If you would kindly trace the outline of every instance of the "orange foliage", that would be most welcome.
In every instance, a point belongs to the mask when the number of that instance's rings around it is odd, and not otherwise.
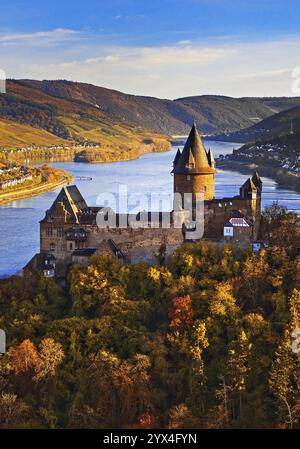
[[[193,316],[192,301],[189,295],[181,297],[177,297],[173,299],[171,307],[169,314],[169,318],[170,322],[169,327],[173,332],[182,332],[188,330],[192,326],[193,322]]]
[[[35,347],[33,343],[28,339],[26,339],[12,352],[11,357],[11,362],[13,371],[17,374],[25,373],[35,368],[38,362],[39,357]]]
[[[146,413],[139,418],[137,427],[141,429],[155,429],[159,427],[158,424],[156,417],[150,414]]]

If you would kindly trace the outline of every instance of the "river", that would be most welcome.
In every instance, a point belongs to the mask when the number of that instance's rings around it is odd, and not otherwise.
[[[55,163],[54,166],[65,169],[71,172],[75,178],[80,176],[91,177],[93,180],[82,180],[76,179],[75,182],[88,204],[92,206],[97,204],[98,195],[104,192],[116,192],[119,185],[127,185],[129,195],[137,192],[148,194],[165,192],[171,196],[173,188],[173,178],[170,174],[172,164],[177,148],[173,147],[170,152],[146,154],[137,160],[100,164],[89,164],[68,162],[64,163]],[[17,273],[31,258],[39,249],[39,222],[56,197],[60,189],[38,196],[14,201],[0,207],[0,277]],[[269,206],[275,200],[291,209],[300,209],[300,194],[289,190],[278,188],[276,182],[263,177],[263,207]],[[230,171],[218,170],[216,177],[216,197],[233,196],[239,194],[239,187],[249,176]],[[239,144],[224,142],[211,142],[206,142],[206,148],[212,148],[215,158],[222,154],[230,154],[233,148],[238,148]]]

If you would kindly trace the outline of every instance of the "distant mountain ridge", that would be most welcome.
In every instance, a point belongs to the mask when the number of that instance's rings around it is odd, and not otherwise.
[[[250,126],[257,122],[266,118],[277,112],[288,108],[290,101],[293,105],[300,105],[300,98],[239,98],[214,95],[205,95],[181,98],[171,100],[126,94],[118,91],[83,83],[62,80],[56,81],[21,80],[24,84],[32,87],[48,95],[59,98],[76,101],[87,104],[94,108],[98,109],[115,117],[123,122],[149,129],[156,132],[172,135],[177,134],[184,134],[188,132],[193,121],[196,120],[198,126],[202,133],[215,133],[236,131]]]
[[[290,109],[282,111],[273,115],[250,127],[234,132],[225,134],[225,133],[216,136],[218,140],[240,142],[252,142],[268,140],[281,137],[289,134],[292,132],[300,132],[300,106],[297,106]]]
[[[22,145],[43,145],[48,142],[53,145],[88,142],[98,144],[104,147],[119,147],[130,148],[153,139],[167,139],[166,135],[185,135],[195,119],[200,131],[205,134],[231,133],[247,128],[256,127],[273,117],[274,111],[281,111],[294,106],[300,107],[300,97],[287,98],[283,97],[273,98],[235,98],[213,95],[203,95],[172,100],[126,94],[118,91],[83,83],[67,81],[7,80],[7,93],[0,95],[0,147],[14,147]]]

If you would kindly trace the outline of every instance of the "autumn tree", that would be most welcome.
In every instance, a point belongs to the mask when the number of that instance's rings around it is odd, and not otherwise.
[[[60,343],[56,343],[52,338],[46,338],[41,341],[39,348],[39,354],[37,362],[35,368],[35,373],[34,380],[38,382],[44,379],[50,378],[56,375],[57,369],[62,362],[64,358],[64,353],[62,347]]]
[[[300,364],[300,354],[292,351],[292,335],[293,331],[299,329],[300,323],[300,292],[295,288],[289,301],[290,319],[289,323],[286,325],[282,341],[278,346],[270,375],[269,384],[272,392],[276,399],[279,425],[280,426],[293,428],[300,418]]]
[[[2,392],[0,396],[0,428],[6,428],[4,429],[22,427],[22,422],[26,419],[26,415],[29,410],[25,403],[18,399],[15,394],[7,393]]]
[[[194,416],[187,406],[186,404],[180,404],[170,409],[169,416],[169,420],[168,429],[196,429],[200,427],[200,422],[198,418]]]
[[[82,405],[77,405],[73,412],[75,416],[78,412],[78,408],[92,411],[88,421],[90,425],[102,428],[111,427],[129,426],[137,422],[140,417],[146,414],[151,414],[150,372],[150,362],[148,357],[143,355],[137,354],[132,358],[125,361],[118,358],[117,356],[106,351],[101,351],[91,357],[90,365],[86,374],[87,376],[81,388],[87,401]],[[83,420],[88,420],[86,415]]]
[[[193,322],[193,316],[192,301],[189,295],[184,297],[178,297],[173,299],[170,309],[169,316],[170,323],[169,327],[172,333],[181,333],[190,329]]]
[[[28,339],[26,339],[15,349],[11,352],[11,360],[12,368],[15,374],[19,374],[28,373],[29,371],[33,371],[36,367],[38,362],[39,357],[36,349],[34,344]]]
[[[278,424],[281,427],[286,427],[293,428],[295,424],[299,421],[300,415],[300,394],[299,396],[300,387],[299,354],[292,353],[291,338],[291,334],[289,329],[285,329],[284,337],[276,352],[269,380],[270,389],[274,396],[277,408]]]

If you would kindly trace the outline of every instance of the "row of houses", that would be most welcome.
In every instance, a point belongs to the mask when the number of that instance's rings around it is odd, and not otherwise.
[[[12,165],[8,165],[10,166],[5,166],[0,169],[0,190],[11,188],[17,185],[24,183],[25,181],[29,181],[33,179],[32,174],[27,167]]]
[[[77,148],[83,148],[88,147],[99,148],[100,146],[98,143],[86,141],[87,142],[82,142],[77,144],[69,145],[55,145],[44,147],[31,146],[23,147],[18,147],[15,149],[2,149],[1,152],[4,153],[9,154],[17,152],[17,153],[22,152],[29,152],[35,150],[71,150]]]
[[[0,190],[13,187],[19,184],[21,184],[25,182],[25,181],[29,181],[33,179],[32,175],[30,174],[26,174],[28,175],[24,175],[21,177],[19,177],[0,182]]]

